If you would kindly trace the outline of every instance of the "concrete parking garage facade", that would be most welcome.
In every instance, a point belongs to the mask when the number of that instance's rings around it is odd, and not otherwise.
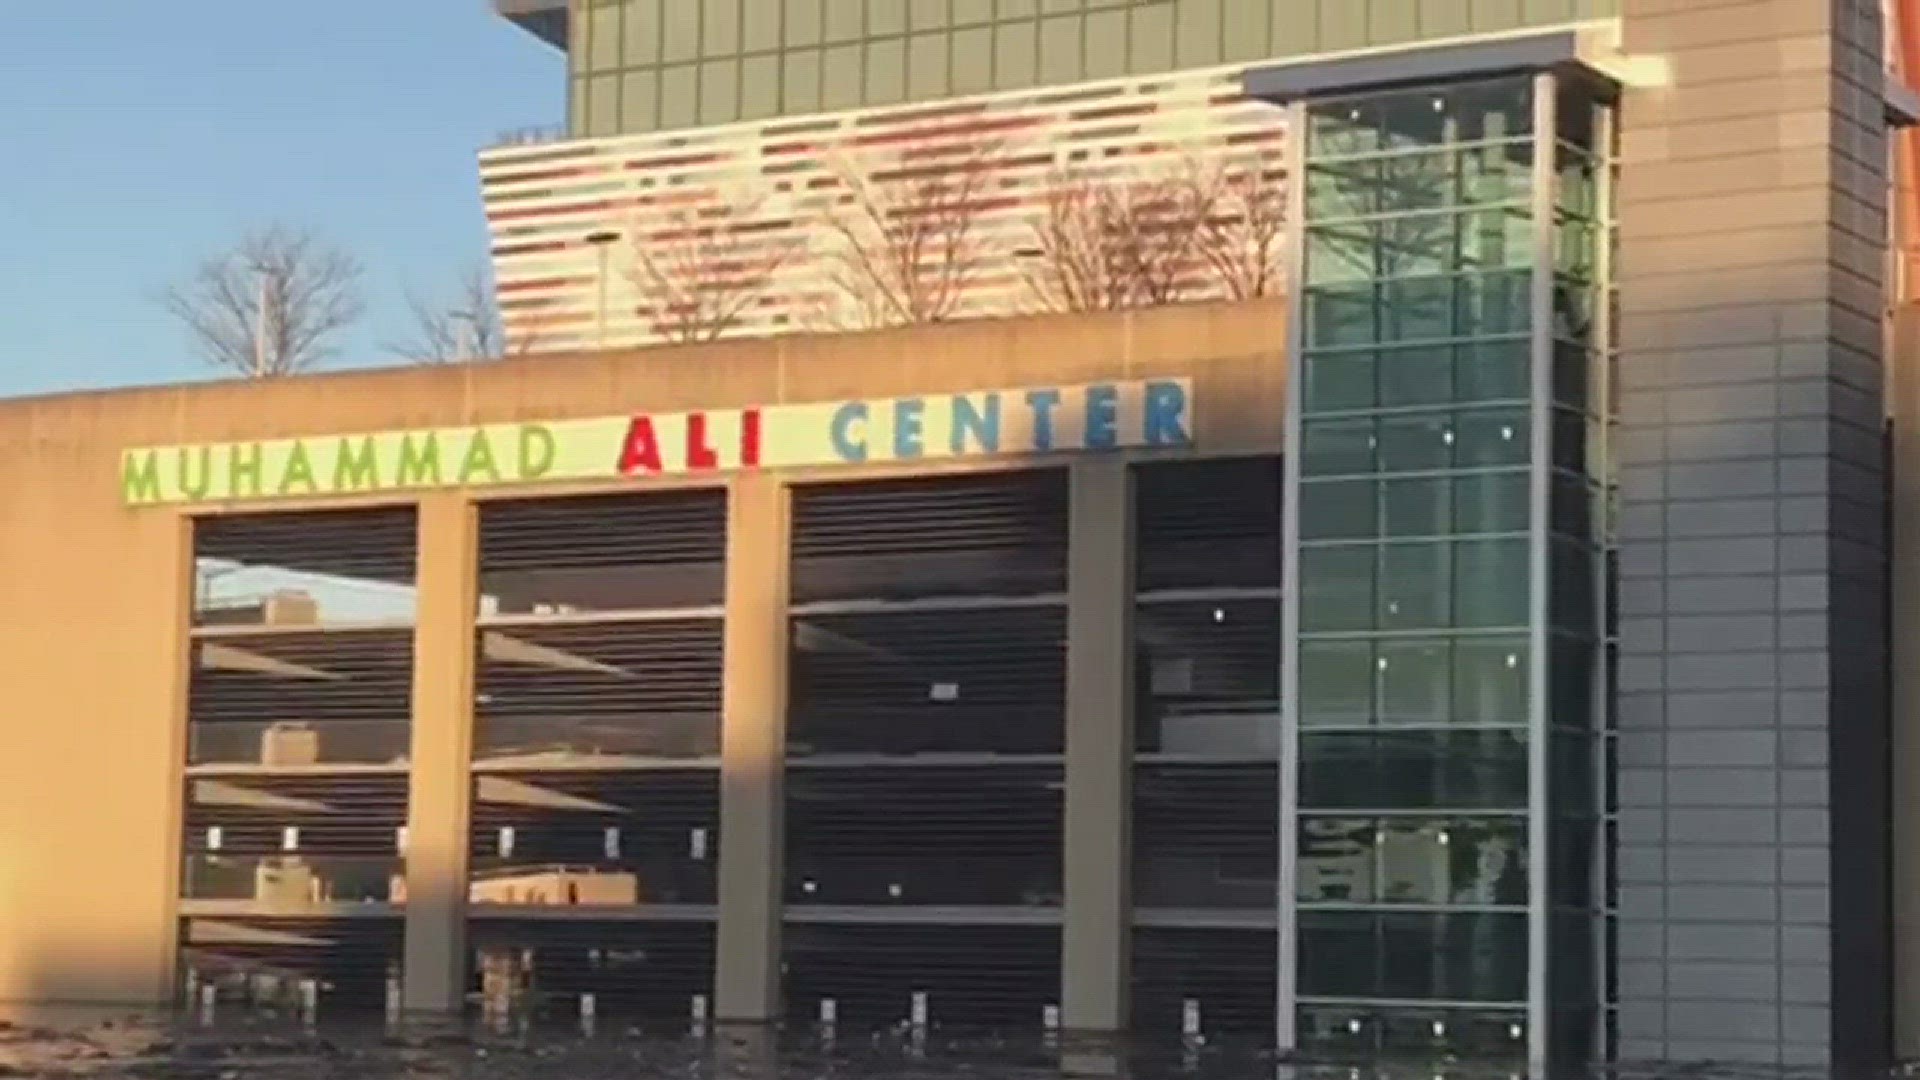
[[[580,354],[470,367],[43,399],[2,405],[1,623],[23,735],[5,751],[23,829],[3,833],[6,997],[165,1001],[202,953],[230,962],[267,939],[194,938],[194,920],[276,920],[275,935],[363,934],[399,1007],[447,1011],[556,930],[490,899],[516,888],[563,896],[578,861],[631,862],[631,833],[607,832],[602,853],[528,864],[541,819],[503,807],[617,805],[674,820],[683,881],[654,903],[620,904],[631,941],[685,957],[687,1007],[726,1020],[814,1019],[869,992],[904,1017],[957,1000],[1084,1032],[1167,1034],[1250,1016],[1283,1048],[1832,1064],[1913,1051],[1908,697],[1893,630],[1907,617],[1903,522],[1910,396],[1890,330],[1888,125],[1912,120],[1911,96],[1888,77],[1881,5],[1784,0],[1701,5],[1177,4],[912,6],[906,22],[780,22],[700,21],[685,57],[594,46],[607,26],[644,45],[652,5],[508,5],[574,56],[575,139],[492,151],[482,160],[506,319]],[[632,224],[601,203],[610,176],[813,175],[833,139],[929,126],[923,104],[946,101],[973,123],[1038,124],[1098,153],[1248,144],[1294,208],[1282,298],[859,334],[799,333],[801,304],[781,292],[749,321],[755,340],[626,352],[659,335],[588,235]],[[532,624],[586,602],[549,581],[553,611],[485,610],[486,575],[538,574],[489,511],[531,522],[545,500],[708,491],[719,501],[660,512],[690,555],[668,557],[685,634],[713,636],[712,775],[685,776],[685,806],[568,785],[516,735],[509,769],[474,743],[487,669],[559,664]],[[913,904],[914,881],[836,848],[782,860],[817,805],[858,800],[856,772],[806,773],[787,723],[845,748],[844,716],[875,709],[833,664],[796,683],[796,637],[845,654],[851,619],[927,634],[921,614],[985,608],[1060,652],[1045,670],[991,669],[1058,706],[1033,715],[1058,734],[938,789],[947,797],[1004,781],[1041,845],[1010,839],[1023,875],[981,895]],[[194,749],[195,670],[283,674],[302,665],[196,627],[195,539],[244,532],[249,514],[394,509],[415,610],[403,630],[408,710],[376,754],[387,778],[262,790]],[[1054,478],[965,498],[1028,508],[985,558],[1019,565],[968,594],[952,565],[906,601],[818,584],[796,601],[797,550],[858,544],[864,522],[941,521],[958,506],[886,483],[1041,471]],[[330,858],[398,860],[404,884],[359,905],[198,895],[195,873],[223,883],[234,835],[332,798],[375,808]],[[909,926],[936,926],[974,953],[1027,957],[1002,984],[957,960],[950,985],[856,985],[817,959],[852,941],[893,957]],[[1268,544],[1273,572],[1170,573],[1207,560],[1166,524],[1214,513],[1206,544]],[[1266,462],[1234,482],[1275,511],[1239,520],[1197,475],[1153,471],[1185,460]],[[1184,657],[1183,619],[1234,631],[1248,610],[1273,636]],[[244,855],[264,866],[331,826],[315,817]],[[1167,809],[1197,798],[1273,808],[1272,820]],[[1209,683],[1208,655],[1261,667],[1273,679]],[[841,481],[892,495],[795,511]],[[596,966],[612,928],[597,922],[566,940]],[[938,36],[942,76],[918,90],[913,60]],[[933,679],[924,701],[966,703],[974,682]],[[1446,243],[1398,234],[1393,222],[1445,222]],[[1107,107],[1176,118],[1121,131]],[[208,707],[229,720],[257,704],[226,690]],[[898,534],[888,560],[930,540]]]

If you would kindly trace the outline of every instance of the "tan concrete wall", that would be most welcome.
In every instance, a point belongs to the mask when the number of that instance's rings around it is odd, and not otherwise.
[[[0,1000],[155,1001],[167,996],[171,976],[185,711],[185,632],[190,584],[189,529],[177,509],[127,509],[119,503],[119,452],[127,447],[804,401],[1164,376],[1192,377],[1196,430],[1202,451],[1276,450],[1281,440],[1284,337],[1280,302],[1171,308],[1133,314],[1016,320],[847,336],[810,337],[629,353],[58,396],[0,403]]]

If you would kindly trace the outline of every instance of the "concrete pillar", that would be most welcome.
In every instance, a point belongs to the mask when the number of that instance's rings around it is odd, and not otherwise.
[[[418,603],[413,676],[408,821],[405,860],[406,888],[403,1008],[410,1013],[454,1013],[462,1008],[466,979],[465,923],[467,894],[473,712],[474,625],[477,603],[476,512],[462,494],[440,493],[424,496],[419,505],[417,572]]]
[[[1666,60],[1669,79],[1626,91],[1621,107],[1619,440],[1619,1053],[1629,1059],[1700,1059],[1820,1067],[1872,1062],[1889,1048],[1888,771],[1882,336],[1886,186],[1880,0],[1743,0],[1713,5],[1623,0],[1625,49]]]
[[[1062,972],[1062,1026],[1069,1031],[1095,1033],[1124,1031],[1128,1025],[1131,912],[1131,786],[1134,739],[1132,639],[1133,607],[1133,479],[1127,463],[1117,458],[1094,458],[1072,466],[1068,582],[1067,689],[1065,747],[1064,925]]]
[[[750,473],[734,479],[730,490],[727,545],[718,921],[714,1018],[720,1023],[755,1023],[775,1021],[780,1017],[780,985],[784,807],[783,779],[787,704],[789,515],[787,489],[776,477]]]
[[[1920,796],[1920,698],[1920,671],[1896,656],[1892,665],[1891,753],[1892,791],[1895,1018],[1895,1051],[1902,1060],[1920,1059]],[[1892,425],[1893,487],[1892,641],[1920,642],[1920,523],[1920,307],[1909,307],[1896,314],[1889,379]]]

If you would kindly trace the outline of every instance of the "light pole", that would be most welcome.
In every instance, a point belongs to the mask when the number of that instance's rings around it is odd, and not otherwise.
[[[459,327],[453,344],[456,360],[469,361],[481,358],[476,355],[478,348],[480,314],[475,311],[462,309],[449,312],[449,318]]]
[[[585,240],[597,249],[597,267],[596,334],[595,341],[597,350],[604,350],[606,346],[606,336],[609,262],[611,245],[621,237],[615,230],[600,230],[587,234]]]
[[[269,270],[262,266],[259,270],[259,287],[254,338],[254,376],[259,377],[277,373],[272,369],[270,336],[277,313],[273,310],[277,299],[277,287]]]

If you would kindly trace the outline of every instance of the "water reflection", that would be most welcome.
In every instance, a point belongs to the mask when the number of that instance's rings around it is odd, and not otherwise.
[[[378,1023],[303,1023],[297,1015],[163,1016],[62,1010],[0,1013],[0,1077],[107,1080],[527,1080],[828,1080],[1065,1080],[1520,1080],[1513,1065],[1371,1059],[1363,1062],[1281,1062],[1265,1052],[1197,1043],[1149,1048],[1080,1043],[1048,1037],[968,1031],[805,1025],[775,1033],[759,1029],[645,1028],[610,1022],[548,1026],[498,1018],[470,1025],[384,1026]],[[1609,1071],[1609,1080],[1682,1074],[1701,1080],[1825,1075],[1769,1068],[1651,1067]]]

